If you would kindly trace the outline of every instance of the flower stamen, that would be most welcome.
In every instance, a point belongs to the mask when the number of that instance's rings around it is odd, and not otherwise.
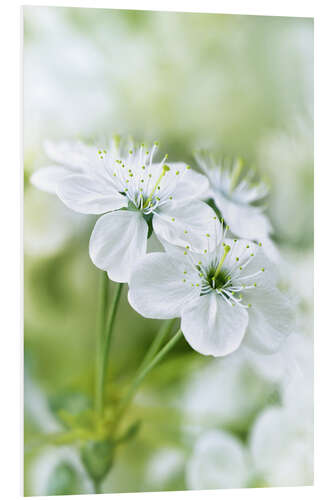
[[[244,164],[243,160],[240,158],[238,158],[237,161],[236,167],[234,168],[231,179],[230,188],[230,193],[234,192],[233,191],[237,185],[239,178],[240,175],[242,171]]]
[[[158,188],[160,183],[162,179],[169,170],[170,172],[170,167],[166,165],[163,165],[162,171],[153,188],[143,207],[143,208],[147,208],[147,206],[151,203],[154,193]]]
[[[227,246],[224,246],[224,253],[216,269],[215,273],[213,277],[214,282],[215,281],[221,270],[221,269],[226,257],[231,249],[229,245],[225,245]]]

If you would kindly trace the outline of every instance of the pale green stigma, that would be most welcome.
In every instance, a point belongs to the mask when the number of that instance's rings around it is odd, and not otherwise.
[[[170,172],[170,167],[166,165],[163,165],[162,171],[150,194],[143,207],[144,208],[146,208],[152,200],[154,193],[159,187],[159,183],[160,183],[162,179],[169,170]]]
[[[220,272],[223,264],[224,262],[226,257],[231,249],[232,248],[228,245],[227,244],[224,248],[224,253],[220,261],[213,277],[214,281],[216,279]]]

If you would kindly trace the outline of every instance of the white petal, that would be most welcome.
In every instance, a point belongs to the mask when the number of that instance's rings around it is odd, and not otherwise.
[[[82,173],[87,170],[92,159],[98,158],[97,153],[97,148],[93,146],[90,146],[78,141],[74,142],[65,141],[55,142],[48,140],[44,144],[44,149],[48,157],[57,163],[65,166],[72,170],[72,173]]]
[[[248,361],[244,354],[243,343],[238,350],[226,357],[211,360],[203,366],[191,372],[189,380],[184,393],[180,399],[179,404],[183,411],[188,424],[201,426],[208,425],[215,428],[221,426],[225,428],[231,427],[235,429],[244,430],[248,429],[249,423],[263,403],[272,395],[272,385],[259,376],[253,368],[254,363]]]
[[[221,297],[214,293],[198,297],[192,301],[190,305],[185,307],[182,313],[181,328],[186,339],[193,349],[205,355],[224,356],[236,350],[239,346],[244,336],[248,321],[248,317],[247,310],[238,306],[232,306]]]
[[[304,414],[293,415],[283,408],[272,408],[267,409],[260,414],[253,427],[250,439],[250,448],[257,472],[269,486],[300,486],[311,485],[313,480],[313,439],[312,424],[309,428],[303,423]]]
[[[159,447],[147,464],[145,475],[145,486],[155,491],[161,488],[168,489],[168,487],[172,481],[177,480],[181,471],[183,471],[186,460],[186,452],[176,447],[167,446]]]
[[[263,248],[248,240],[237,240],[225,239],[225,243],[230,246],[231,249],[226,258],[224,266],[228,269],[234,269],[239,276],[233,279],[233,283],[253,285],[254,281],[259,286],[267,286],[271,287],[276,285],[278,277],[278,273],[276,267],[267,257],[263,250]],[[241,266],[243,270],[239,270]]]
[[[248,205],[238,204],[215,192],[214,200],[215,200],[217,206],[221,212],[222,216],[230,227],[231,231],[237,236],[247,239],[259,241],[267,237],[267,236],[272,230],[271,225],[266,215],[263,214],[260,208]]]
[[[56,194],[59,183],[64,180],[67,176],[71,175],[71,171],[64,167],[58,166],[48,166],[39,169],[32,174],[30,178],[30,182],[36,187],[41,190],[52,194]]]
[[[249,321],[247,332],[244,341],[245,345],[256,350],[266,353],[271,353],[276,352],[287,337],[293,331],[294,321],[294,317],[292,308],[289,301],[278,289],[274,288],[258,287],[252,291],[244,293],[244,301],[250,303],[251,307],[248,309]]]
[[[129,283],[129,291],[128,300],[132,307],[143,316],[149,318],[164,319],[168,318],[179,317],[184,306],[187,302],[197,296],[198,292],[191,286],[193,280],[191,279],[193,271],[183,258],[165,253],[153,253],[145,256],[135,265]]]
[[[148,228],[147,224],[139,212],[120,210],[102,216],[97,220],[90,239],[89,250],[91,259],[96,266],[107,271],[110,279],[119,282],[128,282],[133,265],[146,253]]]
[[[208,252],[215,248],[217,243],[221,237],[221,226],[214,211],[205,203],[200,201],[191,201],[185,204],[173,203],[168,203],[156,210],[153,220],[153,225],[155,233],[161,240],[178,246],[185,247],[189,246],[190,250],[195,252],[202,253],[206,250]]]
[[[271,238],[267,237],[263,237],[262,239],[261,237],[262,248],[265,254],[273,263],[277,265],[281,265],[283,261],[277,246],[272,240]]]
[[[77,212],[87,214],[101,214],[112,210],[116,210],[127,206],[128,202],[127,197],[120,194],[109,184],[100,182],[95,178],[83,175],[72,175],[65,178],[58,188],[57,193],[59,197],[68,207]]]
[[[188,489],[200,490],[201,489],[216,489],[239,488],[246,486],[250,476],[249,462],[245,448],[239,440],[226,432],[211,430],[203,434],[198,440],[194,448],[194,452],[187,465],[186,476],[186,481]]]
[[[207,197],[209,190],[209,182],[206,176],[199,173],[190,168],[184,163],[178,162],[180,163],[168,163],[168,165],[171,169],[170,178],[174,170],[179,172],[179,176],[173,176],[174,186],[172,193],[174,199],[181,202],[195,198],[198,199]],[[169,179],[169,173],[166,177],[166,183]]]

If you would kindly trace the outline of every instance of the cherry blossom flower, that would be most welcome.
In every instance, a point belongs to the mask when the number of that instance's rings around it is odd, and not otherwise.
[[[189,489],[199,490],[202,489],[217,489],[240,488],[248,486],[249,481],[251,477],[251,466],[247,451],[240,441],[231,434],[224,431],[214,430],[209,430],[200,436],[195,445],[193,453],[187,464],[186,471],[186,482]]]
[[[238,237],[264,243],[265,245],[265,252],[273,261],[277,261],[279,257],[277,249],[269,236],[272,231],[272,227],[268,218],[263,212],[262,201],[267,195],[269,190],[267,184],[261,181],[255,181],[256,174],[254,169],[245,168],[243,161],[239,158],[233,162],[226,160],[216,161],[212,155],[204,152],[197,152],[195,156],[200,169],[206,174],[210,182],[210,188],[208,196],[212,198],[216,206],[229,226],[232,233]]]
[[[163,253],[150,254],[141,259],[134,267],[129,284],[129,301],[133,308],[145,317],[161,319],[181,317],[181,328],[188,343],[196,350],[204,355],[223,356],[236,350],[242,342],[249,347],[268,353],[277,351],[284,340],[292,330],[293,318],[292,309],[288,300],[277,288],[276,272],[260,246],[250,241],[226,238],[226,231],[220,230],[222,240],[215,249],[200,255],[189,250],[181,251],[176,249]]]
[[[198,199],[208,187],[208,181],[204,176],[191,170],[189,166],[183,163],[166,163],[167,155],[158,163],[154,163],[154,157],[158,148],[156,142],[150,151],[143,145],[137,148],[132,148],[123,153],[114,148],[109,151],[96,148],[93,154],[89,148],[85,164],[86,170],[64,177],[57,187],[57,195],[69,208],[80,213],[101,215],[94,228],[90,241],[90,257],[96,266],[108,272],[109,278],[115,281],[124,282],[128,281],[132,267],[147,250],[147,238],[154,231],[158,239],[199,252],[205,252],[207,245],[207,229],[214,236],[218,222],[215,212],[206,204]]]

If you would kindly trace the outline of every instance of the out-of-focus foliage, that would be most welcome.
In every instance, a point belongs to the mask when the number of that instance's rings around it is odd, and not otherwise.
[[[298,311],[298,334],[311,343],[312,331],[313,167],[313,24],[311,19],[38,7],[24,7],[24,156],[25,202],[25,410],[25,494],[31,495],[90,492],[92,487],[75,449],[41,443],[40,436],[65,429],[57,411],[64,409],[73,415],[92,405],[95,354],[98,272],[89,259],[88,242],[94,217],[74,215],[54,197],[36,190],[29,182],[29,176],[37,168],[48,163],[42,149],[45,139],[81,138],[96,143],[114,132],[132,135],[140,140],[159,140],[170,159],[192,162],[192,149],[206,147],[228,156],[241,155],[258,169],[271,185],[271,195],[267,200],[267,210],[275,230],[274,236],[288,262],[283,270],[283,284],[294,300]],[[164,490],[193,488],[191,464],[200,464],[200,441],[209,430],[231,434],[249,455],[249,470],[239,485],[260,486],[288,482],[287,471],[276,461],[273,444],[268,460],[275,472],[258,466],[258,435],[261,415],[273,405],[283,409],[282,419],[291,430],[285,439],[287,444],[297,431],[289,403],[285,401],[285,386],[292,388],[298,383],[282,377],[281,360],[252,361],[240,351],[233,360],[223,359],[217,363],[194,352],[182,341],[163,363],[147,378],[128,415],[129,424],[138,419],[143,422],[136,436],[117,451],[112,468],[103,486],[105,492]],[[160,323],[142,318],[128,305],[124,292],[112,345],[107,394],[111,401],[117,400],[136,369]],[[312,482],[301,475],[304,453],[311,460],[311,433],[307,426],[304,448],[293,444],[291,471],[300,482]],[[303,354],[302,342],[296,343],[295,357],[301,373],[312,373],[312,357]],[[220,378],[221,384],[211,390],[216,403],[213,413],[207,391]],[[215,472],[211,470],[212,477],[203,477],[200,484],[216,486]],[[235,485],[236,477],[221,483]],[[311,376],[304,379],[311,385]]]

